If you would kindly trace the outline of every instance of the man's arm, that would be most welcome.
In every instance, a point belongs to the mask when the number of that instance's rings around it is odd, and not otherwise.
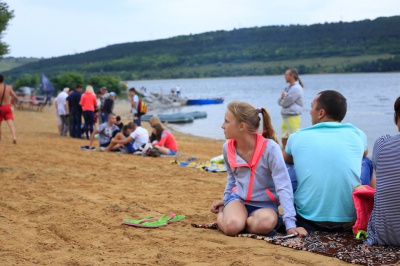
[[[132,107],[135,108],[136,108],[137,104],[133,99],[134,99],[134,95],[133,97],[129,96],[128,99],[129,97],[129,101]]]
[[[293,158],[292,156],[286,153],[286,151],[283,151],[284,162],[285,161],[287,163],[292,164],[294,163]]]
[[[293,88],[293,89],[288,92],[290,93],[288,93],[281,99],[280,104],[282,106],[285,108],[286,108],[292,105],[297,99],[301,97],[301,90],[297,88]],[[283,97],[283,92],[282,95]]]
[[[124,145],[132,141],[134,139],[130,136],[129,135],[126,139],[120,140],[113,139],[112,142],[118,144],[122,144]]]
[[[69,107],[69,103],[67,99],[66,104],[66,114],[69,115],[70,113]],[[93,135],[93,134],[92,133],[92,135]]]
[[[97,135],[99,131],[98,130],[97,128],[91,135],[90,138],[89,148],[92,148],[92,146],[96,133]],[[67,105],[68,107],[68,104]]]
[[[18,97],[14,91],[13,90],[11,86],[10,89],[10,93],[14,100],[12,101],[16,101],[14,103],[18,101]]]
[[[366,150],[364,152],[363,157],[366,157],[368,154],[368,148],[366,148]]]

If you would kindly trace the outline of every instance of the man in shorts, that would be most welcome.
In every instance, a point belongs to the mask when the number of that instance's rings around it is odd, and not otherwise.
[[[17,95],[16,95],[11,86],[5,84],[3,75],[0,75],[0,142],[1,140],[1,124],[4,119],[7,123],[12,135],[14,145],[15,143],[16,145],[16,135],[15,128],[13,122],[13,115],[11,107],[11,103],[15,103],[18,99]]]
[[[90,137],[90,142],[88,147],[89,151],[93,149],[93,142],[96,134],[99,134],[99,146],[102,147],[106,147],[110,144],[111,140],[116,134],[120,132],[119,128],[116,124],[116,115],[112,113],[108,115],[108,121],[101,124],[99,126],[93,133]]]

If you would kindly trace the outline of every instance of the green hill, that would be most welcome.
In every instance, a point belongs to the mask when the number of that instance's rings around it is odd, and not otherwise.
[[[354,22],[344,22],[309,25],[272,26],[237,29],[230,31],[218,31],[159,40],[119,44],[83,53],[42,60],[11,69],[4,73],[12,80],[23,74],[46,73],[50,78],[62,73],[74,71],[89,76],[104,73],[113,75],[123,79],[185,78],[219,76],[280,74],[288,67],[297,67],[301,74],[310,73],[341,72],[380,71],[400,71],[400,16],[394,16]]]
[[[26,58],[22,57],[20,58],[10,57],[0,58],[0,73],[16,68],[29,63],[35,62],[39,60],[38,58]]]

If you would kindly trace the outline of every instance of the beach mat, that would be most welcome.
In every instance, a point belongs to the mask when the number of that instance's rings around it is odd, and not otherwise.
[[[260,235],[250,234],[239,234],[235,237],[246,237],[265,241],[274,244],[299,250],[307,251],[327,256],[334,257],[347,262],[356,264],[373,266],[384,265],[396,265],[400,260],[400,247],[380,246],[365,246],[362,242],[355,239],[353,233],[332,233],[313,231],[315,232],[309,232],[308,236],[302,238],[300,237],[282,239],[283,234],[278,233],[272,237],[268,237]],[[214,223],[200,224],[192,224],[192,226],[198,228],[217,229],[217,223],[213,222]]]
[[[192,160],[186,161],[178,161],[176,160],[170,163],[175,164],[184,167],[194,168],[207,171],[210,172],[226,172],[226,165],[224,164],[217,163],[213,163],[209,161],[205,162],[196,162]]]

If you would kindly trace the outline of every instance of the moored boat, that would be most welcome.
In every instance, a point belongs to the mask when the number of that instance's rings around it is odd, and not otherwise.
[[[224,100],[223,98],[211,98],[207,99],[188,99],[186,105],[198,105],[215,104],[222,104]]]
[[[163,114],[159,114],[155,115],[158,116],[161,121],[161,122],[176,123],[188,123],[193,122],[194,119],[202,118],[206,118],[207,117],[207,113],[205,112],[199,111],[196,111],[192,112],[183,113]],[[150,119],[153,115],[144,115],[141,117],[141,121],[149,121]]]

